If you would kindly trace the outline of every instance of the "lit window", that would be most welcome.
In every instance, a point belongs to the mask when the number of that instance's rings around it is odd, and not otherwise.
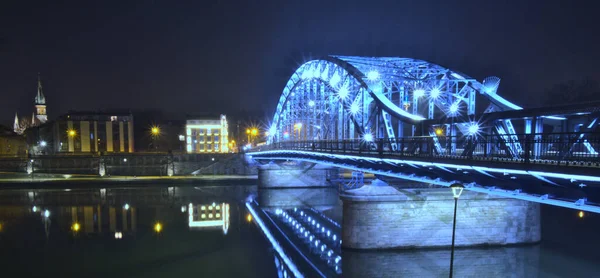
[[[115,122],[113,121],[117,121],[118,117],[116,116],[112,116],[110,117],[111,121]]]

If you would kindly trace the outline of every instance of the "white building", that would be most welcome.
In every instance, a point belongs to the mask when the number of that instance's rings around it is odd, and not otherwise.
[[[189,153],[225,153],[229,152],[228,143],[228,125],[225,115],[221,115],[219,119],[205,119],[187,120],[186,125],[186,151]]]

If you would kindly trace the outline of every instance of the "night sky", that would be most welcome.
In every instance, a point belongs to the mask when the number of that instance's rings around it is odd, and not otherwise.
[[[282,89],[289,76],[302,61],[329,54],[375,56],[393,56],[417,58],[443,65],[479,79],[492,75],[502,77],[500,93],[520,104],[530,106],[539,105],[540,96],[555,84],[587,77],[600,80],[599,22],[593,1],[513,1],[509,4],[496,1],[328,1],[201,1],[76,1],[61,3],[50,1],[1,1],[0,9],[0,124],[11,124],[16,110],[21,115],[32,115],[37,73],[41,72],[50,119],[69,110],[128,109],[155,109],[183,113],[236,113],[250,111],[271,117]]]

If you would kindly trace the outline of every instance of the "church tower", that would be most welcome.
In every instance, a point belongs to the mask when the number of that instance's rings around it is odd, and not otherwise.
[[[20,134],[22,134],[22,132],[19,122],[18,114],[16,113],[15,112],[15,117],[13,125],[13,129],[15,133]]]
[[[47,120],[46,106],[45,97],[43,93],[41,81],[40,77],[38,72],[38,83],[37,94],[35,98],[35,105],[36,111],[35,115],[41,124],[45,123]]]

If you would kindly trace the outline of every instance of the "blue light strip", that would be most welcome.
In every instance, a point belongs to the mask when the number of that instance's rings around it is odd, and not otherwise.
[[[382,161],[383,159],[340,155],[336,154],[324,154],[312,152],[300,151],[265,151],[250,153],[247,155],[258,156],[261,154],[281,154],[281,156],[273,157],[266,157],[263,159],[282,160],[300,160],[334,167],[338,167],[358,171],[369,172],[375,174],[408,180],[439,185],[449,187],[454,181],[447,182],[439,179],[434,180],[426,177],[419,177],[415,175],[407,175],[390,171],[385,172],[380,170],[368,169],[345,164],[340,164],[309,158],[299,158],[285,155],[292,154],[311,155],[315,157],[331,157],[341,159],[358,159],[374,162]],[[579,205],[574,202],[550,199],[544,196],[538,196],[526,193],[516,193],[511,191],[493,188],[488,188],[472,183],[464,189],[477,192],[529,201],[568,208],[597,213],[600,213],[600,207],[586,204]],[[577,175],[572,175],[553,173],[497,168],[450,164],[443,164],[443,166],[465,170],[471,169],[477,171],[482,171],[522,175],[541,176],[566,179],[573,181],[596,181],[600,182],[600,177]],[[436,166],[436,163],[416,161],[410,161],[390,159],[384,159],[384,161],[393,162],[397,164],[414,164],[431,167]]]
[[[268,229],[258,214],[250,204],[249,202],[246,202],[246,206],[261,229],[276,251],[286,264],[290,270],[291,270],[295,277],[304,277],[304,275],[298,270],[296,266],[292,261],[285,253],[283,249],[275,239]]]

